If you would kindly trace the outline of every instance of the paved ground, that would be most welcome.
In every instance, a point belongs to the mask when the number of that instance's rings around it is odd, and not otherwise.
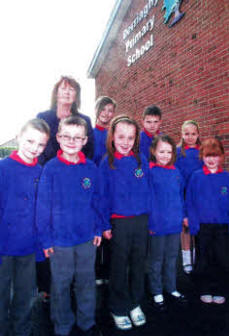
[[[103,334],[103,336],[147,336],[151,335],[160,336],[229,336],[229,297],[224,305],[217,306],[213,304],[207,305],[200,303],[194,279],[190,276],[185,275],[181,271],[178,280],[178,289],[188,296],[189,302],[187,306],[179,306],[170,302],[167,313],[157,313],[150,305],[146,294],[143,307],[147,318],[147,324],[142,327],[133,329],[129,331],[123,332],[116,330],[110,317],[107,307],[107,290],[106,286],[97,287],[97,320]],[[53,336],[53,329],[49,317],[49,304],[43,304],[39,298],[34,301],[33,310],[33,336]]]

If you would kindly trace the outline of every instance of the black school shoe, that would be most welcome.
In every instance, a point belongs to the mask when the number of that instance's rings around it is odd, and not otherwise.
[[[164,301],[163,302],[159,302],[159,303],[154,302],[152,303],[153,307],[156,311],[161,313],[162,312],[166,312],[167,310],[167,306]]]
[[[82,333],[78,336],[102,336],[102,333],[96,325],[93,326],[89,329],[86,331],[82,331]]]
[[[186,296],[182,294],[177,291],[175,291],[171,293],[168,293],[169,300],[175,303],[183,305],[188,303],[188,300]]]
[[[154,309],[158,312],[165,312],[167,309],[163,295],[154,295],[156,296],[152,296],[150,302]]]

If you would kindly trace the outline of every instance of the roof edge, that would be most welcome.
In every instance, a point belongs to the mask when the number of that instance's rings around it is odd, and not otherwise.
[[[104,32],[101,40],[95,52],[87,72],[87,77],[90,78],[95,78],[102,64],[111,45],[114,40],[119,29],[123,21],[123,19],[131,3],[131,0],[117,0],[112,11]]]

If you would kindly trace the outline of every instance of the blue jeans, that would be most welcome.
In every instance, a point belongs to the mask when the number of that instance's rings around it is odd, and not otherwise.
[[[51,275],[52,279],[51,284],[51,318],[54,324],[55,334],[68,335],[75,322],[75,315],[72,310],[71,303],[70,289],[73,279],[74,281],[74,290],[76,301],[77,312],[76,313],[76,321],[78,326],[83,330],[87,330],[95,324],[95,310],[96,304],[95,281],[95,273],[94,269],[95,265],[95,258],[96,248],[91,241],[71,247],[54,247],[54,254],[50,257]]]
[[[153,295],[162,294],[164,289],[169,293],[176,290],[176,284],[177,260],[179,248],[180,240],[180,234],[169,234],[171,235],[157,236],[152,236],[150,244],[150,254],[151,264],[149,268],[149,280],[150,290]]]
[[[29,336],[31,332],[31,320],[30,322],[31,308],[32,292],[35,282],[35,254],[24,256],[2,256],[2,263],[0,266],[0,335],[5,336],[9,331],[11,324],[12,328],[12,335],[17,336]]]

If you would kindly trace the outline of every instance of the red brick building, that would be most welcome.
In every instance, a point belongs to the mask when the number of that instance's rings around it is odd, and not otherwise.
[[[168,4],[177,1],[151,0],[117,0],[101,42],[96,51],[87,74],[96,81],[96,96],[103,95],[108,95],[114,98],[118,104],[117,112],[130,114],[139,120],[145,107],[151,104],[159,105],[163,113],[163,132],[172,135],[177,142],[180,136],[181,124],[188,119],[194,119],[198,121],[201,131],[201,138],[217,135],[222,139],[225,146],[227,157],[227,167],[229,167],[229,13],[229,0],[187,0],[179,1],[177,14],[185,14],[176,24],[170,27],[174,19],[174,12],[170,17],[165,19],[164,15],[170,15]],[[167,7],[162,10],[163,4],[167,3]]]

